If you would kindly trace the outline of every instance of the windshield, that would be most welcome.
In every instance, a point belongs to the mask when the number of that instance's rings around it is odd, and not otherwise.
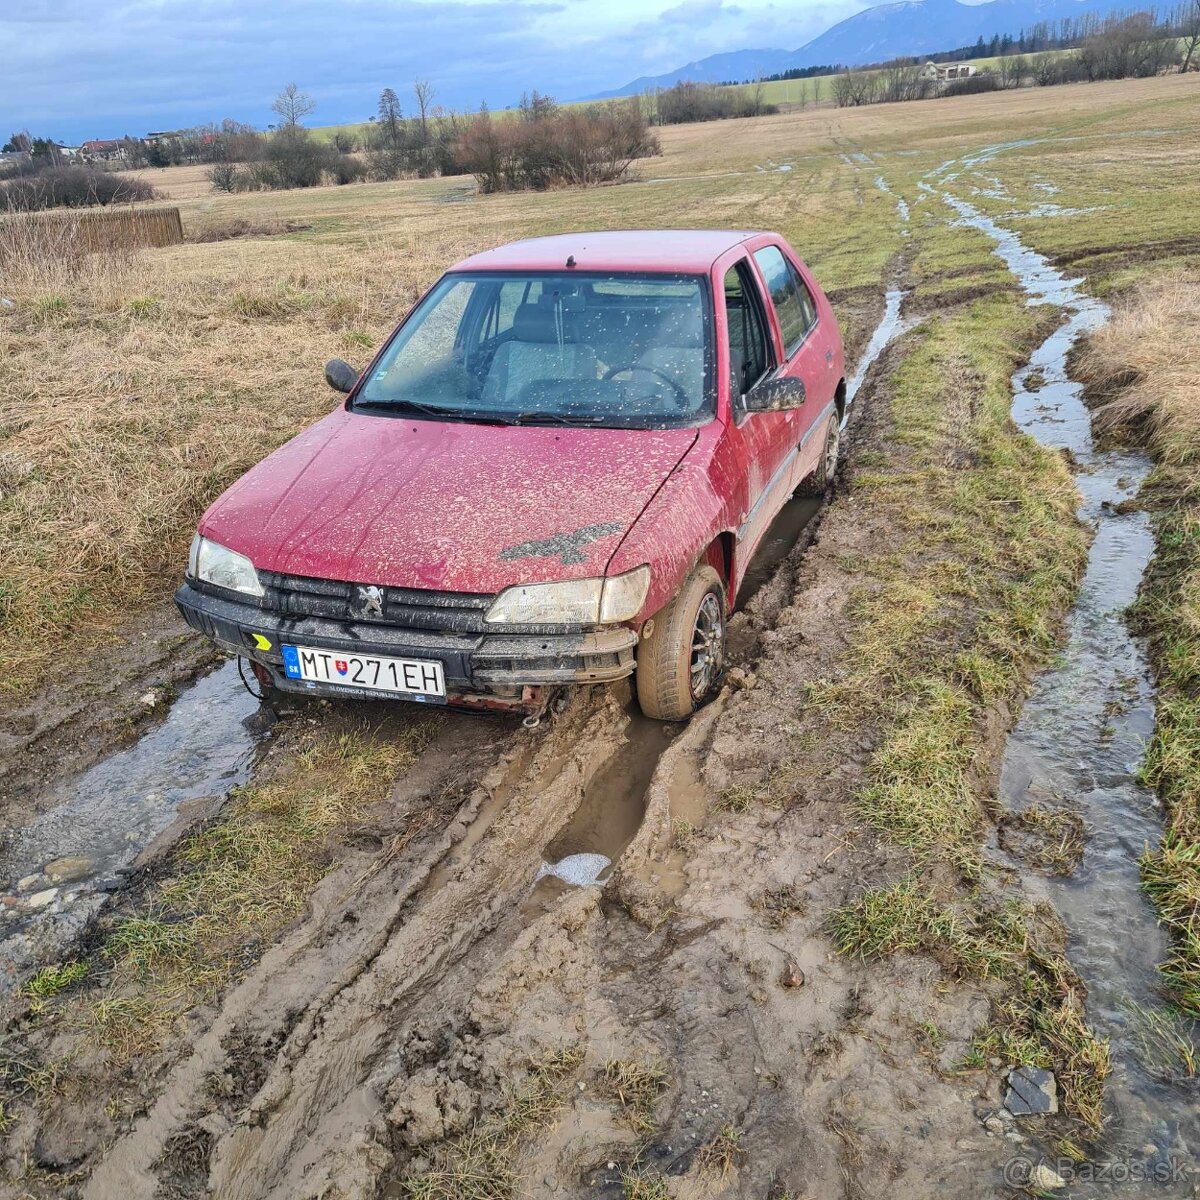
[[[493,420],[517,423],[647,427],[688,425],[713,412],[708,291],[705,277],[646,274],[604,274],[573,272],[517,274],[502,273],[450,274],[443,278],[393,338],[352,399],[353,409],[434,416],[440,419]]]

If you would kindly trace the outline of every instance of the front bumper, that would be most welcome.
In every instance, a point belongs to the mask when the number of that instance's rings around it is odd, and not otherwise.
[[[279,690],[304,694],[353,695],[376,699],[394,694],[291,679],[284,674],[282,648],[285,643],[343,652],[440,661],[445,675],[448,703],[490,708],[489,699],[501,700],[508,707],[532,707],[529,698],[521,698],[527,689],[566,684],[597,684],[615,681],[632,674],[638,634],[626,625],[596,631],[552,634],[472,632],[406,628],[389,623],[333,619],[319,616],[289,616],[197,589],[187,582],[176,592],[175,601],[186,622],[229,652],[265,666]],[[419,698],[396,693],[397,698]],[[261,648],[264,639],[271,648]]]

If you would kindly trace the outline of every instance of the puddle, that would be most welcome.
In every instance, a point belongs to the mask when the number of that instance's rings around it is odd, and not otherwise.
[[[793,495],[784,505],[763,537],[741,583],[736,600],[737,611],[743,609],[749,601],[769,580],[794,547],[804,529],[821,508],[822,498]]]
[[[897,196],[892,190],[883,175],[875,175],[875,186],[882,192],[895,200],[901,220],[907,225],[910,219],[910,210],[907,201],[902,197]],[[907,229],[904,236],[908,236]]]
[[[849,418],[850,408],[857,396],[871,367],[891,342],[910,328],[914,322],[901,318],[902,301],[906,293],[898,289],[891,289],[886,292],[884,313],[856,367],[847,385],[847,415],[843,422],[843,429]]]
[[[120,881],[120,873],[190,805],[224,793],[247,778],[262,731],[258,702],[244,689],[232,660],[184,690],[163,721],[129,747],[111,754],[64,788],[64,800],[25,827],[10,831],[0,849],[0,877],[8,894],[0,911],[0,992],[7,991],[16,979],[74,939]],[[73,860],[63,868],[69,877],[57,884],[41,872],[47,863]]]
[[[550,867],[576,855],[601,855],[613,863],[635,837],[645,815],[647,790],[659,758],[680,731],[680,725],[652,720],[631,708],[626,741],[591,780],[573,817],[544,851],[545,864]]]
[[[1119,513],[1116,506],[1136,495],[1152,464],[1140,450],[1097,450],[1080,387],[1066,376],[1067,355],[1078,338],[1107,319],[1107,309],[1009,231],[958,198],[944,196],[963,222],[986,233],[1033,303],[1055,303],[1066,318],[1014,376],[1013,420],[1044,444],[1071,450],[1079,466],[1080,516],[1096,530],[1079,596],[1067,619],[1067,644],[1055,668],[1041,675],[1009,740],[1002,763],[1000,790],[1006,805],[1017,812],[1032,805],[1066,809],[1082,817],[1088,834],[1082,860],[1070,876],[1049,878],[1025,871],[1027,889],[1052,901],[1070,929],[1069,957],[1087,986],[1089,1019],[1098,1032],[1112,1040],[1113,1074],[1107,1089],[1108,1122],[1101,1138],[1102,1155],[1144,1179],[1175,1162],[1187,1164],[1200,1145],[1200,1113],[1194,1088],[1168,1080],[1161,1059],[1147,1053],[1141,1032],[1145,1013],[1165,1014],[1156,965],[1165,955],[1166,943],[1149,902],[1140,891],[1137,860],[1144,847],[1160,840],[1161,816],[1157,797],[1138,780],[1138,765],[1154,726],[1154,685],[1143,644],[1130,635],[1123,615],[1134,599],[1153,550],[1152,533],[1145,513]],[[1117,1184],[1073,1186],[1071,1195],[1103,1195]],[[1190,1184],[1164,1185],[1156,1195],[1193,1195]]]
[[[1074,217],[1105,211],[1113,206],[1104,205],[1085,207],[1065,207],[1052,202],[1039,202],[1029,209],[1022,211],[1018,210],[1005,213],[1002,219],[1032,219]]]

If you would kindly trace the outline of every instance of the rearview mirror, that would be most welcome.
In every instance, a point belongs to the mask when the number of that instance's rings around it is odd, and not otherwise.
[[[806,399],[806,392],[804,382],[796,377],[781,376],[762,380],[751,389],[743,399],[746,412],[768,412],[788,410],[798,408],[804,404]]]
[[[335,359],[328,362],[325,367],[325,378],[330,387],[341,393],[349,393],[357,383],[359,375],[351,366],[341,359]]]

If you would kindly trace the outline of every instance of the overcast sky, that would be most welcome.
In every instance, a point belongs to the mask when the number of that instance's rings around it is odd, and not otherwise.
[[[717,51],[761,47],[795,49],[838,20],[868,5],[864,0],[550,0],[26,0],[0,0],[0,143],[17,128],[68,142],[205,123],[228,116],[264,126],[273,119],[269,102],[284,84],[294,81],[318,102],[310,124],[331,124],[368,118],[381,88],[390,84],[411,107],[410,81],[427,77],[435,86],[437,102],[451,108],[504,107],[534,87],[566,100],[622,85],[635,77],[667,71]]]

